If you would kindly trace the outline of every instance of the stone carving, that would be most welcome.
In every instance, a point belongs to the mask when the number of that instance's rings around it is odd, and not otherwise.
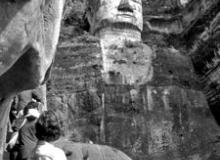
[[[216,4],[219,0],[215,1],[209,0],[143,0],[144,28],[141,36],[139,30],[135,27],[126,22],[118,23],[103,23],[103,26],[96,30],[92,21],[99,22],[95,18],[100,5],[109,2],[103,1],[90,0],[88,3],[87,16],[91,25],[90,32],[99,38],[98,39],[86,34],[80,37],[72,37],[71,41],[65,41],[60,45],[59,54],[54,67],[54,81],[53,87],[55,95],[50,95],[54,97],[51,101],[68,106],[68,119],[73,123],[70,131],[77,130],[73,135],[73,139],[77,141],[83,141],[87,138],[95,143],[108,144],[122,150],[136,160],[146,159],[153,160],[158,159],[181,160],[189,159],[193,160],[204,159],[218,160],[218,141],[219,129],[210,113],[205,97],[199,86],[198,80],[194,72],[194,68],[188,52],[189,51],[183,47],[189,43],[179,44],[180,40],[169,38],[177,35],[177,38],[184,38],[177,34],[181,34],[188,33],[191,39],[192,32],[198,32],[209,16],[204,16],[203,22],[199,22],[199,26],[195,28],[193,27],[191,32],[188,31],[193,25],[200,14],[203,16],[205,10]],[[126,76],[129,68],[128,63],[124,63],[125,71],[117,62],[124,56],[133,55],[133,56],[123,58],[131,63],[134,55],[129,53],[135,48],[127,48],[124,46],[144,45],[144,43],[149,46],[153,54],[151,63],[147,63],[153,67],[152,79],[137,83]],[[200,48],[198,48],[198,54],[204,55],[204,59],[209,60],[206,55],[210,54],[210,51],[203,50],[202,54]],[[183,28],[176,28],[174,24],[178,24],[177,19],[183,17]],[[119,76],[123,75],[128,82],[127,83],[114,75],[115,71],[119,71]],[[142,76],[147,74],[139,70],[133,70]],[[141,47],[136,47],[139,49],[138,54],[142,55]],[[114,45],[108,47],[108,39]],[[209,44],[201,43],[202,46],[213,44],[211,40]],[[112,53],[114,57],[116,63],[112,63]],[[216,25],[214,36],[218,30]],[[102,77],[105,74],[111,78]],[[198,62],[201,62],[199,58],[195,57]],[[214,74],[219,73],[217,69]],[[219,10],[217,5],[214,7]],[[99,46],[101,41],[102,48]],[[150,24],[148,27],[147,20]],[[188,40],[189,36],[184,40]],[[109,52],[111,48],[113,52]],[[202,67],[199,63],[198,67]],[[73,28],[76,27],[74,23]],[[63,80],[65,76],[65,83]]]
[[[116,25],[118,24],[120,26],[123,22],[125,25],[121,28],[131,27],[135,28],[140,31],[143,29],[142,5],[142,0],[108,0],[110,1],[104,0],[96,0],[94,1],[88,1],[88,11],[90,12],[88,16],[89,16],[89,22],[91,27],[91,31],[93,34],[104,28]]]
[[[25,1],[27,0],[17,1],[1,0],[0,3],[0,109],[0,128],[1,126],[0,135],[0,155],[2,155],[6,123],[9,109],[10,97],[24,90],[36,88],[45,82],[48,78],[51,66],[53,61],[59,34],[62,14],[65,0],[33,0]]]
[[[219,133],[216,123],[211,115],[204,95],[198,85],[198,81],[194,71],[191,59],[183,52],[166,43],[164,33],[173,33],[178,34],[187,29],[197,17],[197,13],[201,11],[192,2],[196,3],[196,1],[163,1],[171,6],[172,2],[179,2],[177,8],[181,10],[191,5],[195,7],[188,13],[195,15],[187,20],[186,28],[168,29],[165,27],[172,26],[173,21],[166,21],[167,17],[164,18],[164,24],[158,27],[151,20],[160,19],[160,16],[144,16],[150,19],[146,23],[149,30],[146,34],[152,37],[146,37],[147,44],[141,43],[142,19],[142,15],[135,20],[135,15],[140,15],[143,9],[138,9],[142,3],[141,1],[126,0],[113,1],[101,0],[94,1],[88,0],[87,15],[90,26],[91,33],[100,38],[101,47],[102,47],[104,89],[102,100],[102,108],[105,115],[103,125],[106,141],[113,145],[123,149],[133,157],[140,159],[202,159],[207,160],[216,153],[213,152],[216,147],[210,143],[216,139],[216,133]],[[144,1],[142,2],[156,3],[156,1]],[[184,13],[186,18],[188,12]],[[174,16],[171,20],[177,18]]]
[[[112,0],[108,1],[106,0],[94,1],[90,0],[88,3],[88,8],[87,17],[90,24],[90,29],[91,33],[100,38],[102,49],[103,55],[103,73],[105,81],[110,84],[115,82],[120,83],[126,84],[143,83],[149,81],[152,77],[152,69],[151,62],[153,55],[151,48],[141,42],[141,32],[143,28],[142,4],[142,0]]]

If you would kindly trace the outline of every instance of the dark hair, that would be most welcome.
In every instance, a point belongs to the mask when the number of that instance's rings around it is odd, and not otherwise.
[[[31,109],[38,109],[39,103],[38,102],[34,102],[32,101],[30,102],[24,107],[23,114],[26,115],[28,114],[28,110]]]
[[[50,110],[42,113],[37,122],[35,126],[36,128],[36,136],[39,140],[48,141],[46,142],[51,142],[56,140],[60,138],[61,134],[62,136],[64,132],[64,125],[63,120],[61,117],[59,112],[58,111],[54,111]]]

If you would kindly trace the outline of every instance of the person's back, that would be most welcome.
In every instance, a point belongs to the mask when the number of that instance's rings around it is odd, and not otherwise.
[[[51,111],[46,111],[42,113],[42,114],[39,118],[35,126],[36,126],[36,136],[38,139],[39,140],[36,147],[32,157],[33,160],[66,160],[66,157],[64,151],[54,146],[54,145],[50,143],[58,140],[63,133],[63,123],[61,117],[59,117],[57,112]]]
[[[66,160],[66,157],[64,153],[61,149],[56,147],[50,143],[49,143],[45,141],[39,141],[37,145],[36,151],[35,152],[35,156],[36,160]]]
[[[34,149],[36,146],[38,140],[37,139],[35,135],[36,132],[35,127],[35,121],[27,121],[24,125],[19,131],[18,144],[18,155],[17,160],[27,160],[32,153]]]
[[[36,137],[36,130],[35,125],[36,121],[40,115],[40,114],[37,109],[38,104],[34,102],[30,102],[24,109],[24,115],[25,119],[24,124],[19,130],[18,141],[18,145],[17,143],[16,147],[18,151],[18,155],[16,159],[17,160],[28,160],[32,154],[32,153],[36,146],[38,140]]]

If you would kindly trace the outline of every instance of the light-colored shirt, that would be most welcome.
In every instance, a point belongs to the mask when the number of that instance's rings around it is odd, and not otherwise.
[[[34,153],[33,156],[33,160],[67,160],[66,156],[65,155],[64,151],[47,142],[43,141],[39,141],[36,148]]]

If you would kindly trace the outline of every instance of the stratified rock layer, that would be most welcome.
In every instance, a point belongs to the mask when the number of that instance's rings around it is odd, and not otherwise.
[[[75,134],[81,137],[89,137],[79,134],[82,130],[87,131],[89,135],[93,133],[96,135],[99,129],[99,125],[88,123],[89,119],[98,119],[101,115],[101,108],[100,110],[101,103],[100,98],[103,85],[101,75],[102,61],[100,44],[98,39],[88,35],[86,35],[72,40],[71,42],[64,43],[59,44],[58,51],[53,70],[52,78],[48,86],[48,105],[55,108],[59,107],[64,112],[68,115],[67,119],[71,134]],[[73,130],[74,127],[77,130]],[[94,131],[91,130],[98,130]]]

